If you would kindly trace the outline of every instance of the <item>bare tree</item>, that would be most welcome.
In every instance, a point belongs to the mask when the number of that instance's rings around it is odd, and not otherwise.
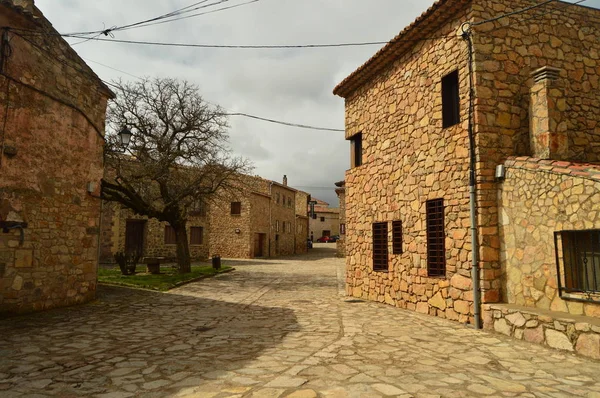
[[[176,235],[178,267],[181,273],[192,272],[186,227],[189,211],[200,202],[208,203],[217,196],[239,188],[240,174],[250,172],[250,165],[246,160],[232,156],[228,147],[227,118],[223,110],[204,101],[200,95],[198,87],[185,81],[157,79],[131,83],[116,82],[117,98],[109,104],[107,119],[107,142],[105,162],[105,176],[102,182],[102,198],[107,201],[118,202],[137,214],[167,222],[173,227]],[[121,148],[116,135],[125,128],[129,129],[133,134],[126,153]]]

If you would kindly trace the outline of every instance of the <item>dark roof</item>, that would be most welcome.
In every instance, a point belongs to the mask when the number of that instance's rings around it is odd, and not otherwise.
[[[439,0],[412,23],[403,30],[364,64],[340,83],[333,91],[334,94],[345,98],[376,75],[399,57],[415,46],[419,39],[425,37],[430,37],[436,33],[441,26],[451,19],[468,4],[473,0]]]

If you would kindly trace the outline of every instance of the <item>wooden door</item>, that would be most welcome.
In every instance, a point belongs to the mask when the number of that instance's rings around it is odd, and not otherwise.
[[[257,258],[264,257],[265,250],[266,234],[262,234],[258,233],[260,234],[255,234],[254,245],[254,257]]]
[[[127,253],[135,252],[143,255],[144,251],[144,237],[146,222],[145,220],[127,220],[126,225],[126,230],[125,249]]]

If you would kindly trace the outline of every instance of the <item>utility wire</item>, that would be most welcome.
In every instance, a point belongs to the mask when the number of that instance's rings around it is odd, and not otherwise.
[[[280,121],[261,117],[244,113],[226,113],[227,116],[239,116],[254,119],[271,123],[293,127],[322,131],[339,132],[345,132],[345,129],[337,129],[318,127],[307,125],[293,123]]]
[[[235,49],[285,49],[308,48],[322,48],[345,47],[370,46],[373,45],[384,45],[390,43],[386,41],[360,42],[354,43],[314,44],[288,45],[225,45],[203,44],[174,43],[162,42],[141,41],[97,38],[88,38],[81,36],[68,36],[66,37],[92,40],[97,41],[119,43],[142,45],[147,45],[171,47],[198,48],[212,48]],[[415,39],[414,41],[434,40],[439,38],[422,38],[420,39]]]

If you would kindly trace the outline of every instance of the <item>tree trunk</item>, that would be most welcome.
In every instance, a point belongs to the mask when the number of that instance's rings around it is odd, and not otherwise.
[[[186,223],[184,222],[173,225],[176,235],[177,259],[180,274],[191,273],[191,263],[188,239],[186,228]]]

